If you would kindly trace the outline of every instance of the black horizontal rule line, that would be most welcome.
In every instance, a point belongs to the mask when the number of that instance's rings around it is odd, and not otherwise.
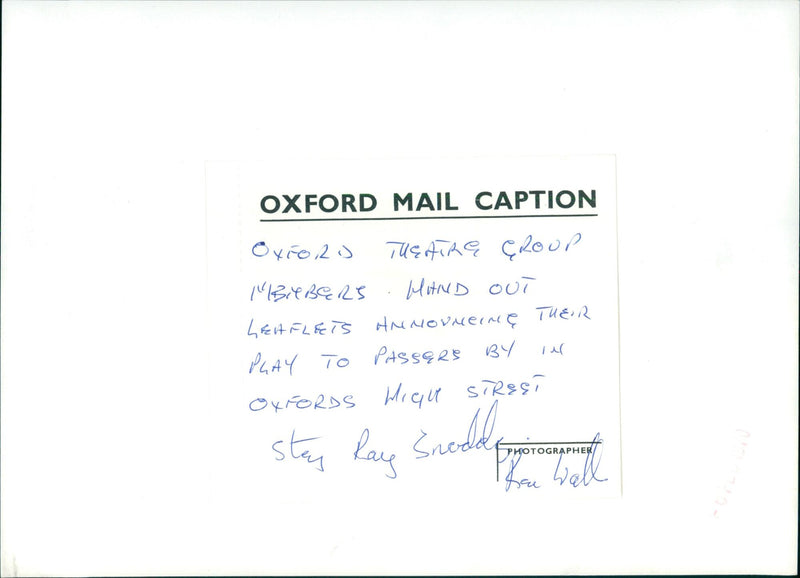
[[[518,443],[512,442],[498,442],[497,446],[511,446],[534,445],[586,445],[604,443],[601,439],[600,441],[582,442],[522,442]]]
[[[260,219],[260,222],[325,222],[329,221],[333,222],[340,221],[384,221],[407,220],[429,220],[452,219],[495,219],[518,218],[529,218],[584,217],[597,217],[599,214],[557,214],[555,215],[456,215],[396,217],[377,217],[343,218],[302,218],[280,219]]]

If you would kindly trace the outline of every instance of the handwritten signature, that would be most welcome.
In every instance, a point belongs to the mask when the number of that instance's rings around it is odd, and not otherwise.
[[[314,456],[310,450],[301,448],[302,445],[322,438],[319,437],[301,438],[296,438],[296,432],[293,428],[288,445],[289,458],[300,460],[304,460],[309,464],[314,466],[319,472],[324,472],[323,459],[323,455]],[[284,440],[278,440],[272,444],[273,451],[277,454],[276,461],[284,461],[287,457],[287,453],[278,448],[287,442]]]
[[[367,444],[369,440],[370,434],[368,428],[364,428],[357,444],[356,449],[353,455],[356,461],[360,460],[380,463],[382,462],[388,464],[390,472],[385,474],[387,478],[393,479],[397,479],[397,472],[394,466],[394,461],[397,456],[393,453],[387,457],[384,451],[368,450],[365,455],[360,454]]]
[[[566,454],[560,452],[554,469],[552,478],[560,487],[566,484],[575,488],[588,486],[593,482],[604,482],[608,479],[598,477],[598,471],[602,457],[602,440],[598,431],[594,437],[587,453],[581,470],[571,473],[569,468],[563,459]],[[509,470],[505,477],[505,491],[508,492],[512,488],[538,488],[542,487],[539,481],[532,479],[514,477],[523,454],[514,452],[513,455],[510,451],[499,463],[503,462],[510,457]]]
[[[467,452],[474,450],[495,450],[498,443],[502,442],[502,437],[491,443],[491,439],[497,418],[498,401],[496,399],[487,413],[482,425],[480,438],[478,435],[478,424],[481,411],[481,407],[476,411],[470,423],[465,440],[461,442],[455,441],[437,443],[432,446],[430,451],[420,446],[428,435],[424,430],[420,430],[421,434],[412,447],[416,455],[416,459],[423,459],[438,455],[443,455]]]

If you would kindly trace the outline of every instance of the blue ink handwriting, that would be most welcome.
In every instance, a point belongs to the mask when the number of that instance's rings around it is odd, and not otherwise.
[[[529,286],[529,281],[535,281],[535,277],[521,276],[522,282],[518,280],[516,281],[503,284],[499,283],[494,283],[490,285],[488,291],[490,295],[497,295],[512,296],[520,293],[524,295],[526,294]]]
[[[532,488],[539,488],[541,487],[537,481],[524,478],[520,480],[514,479],[514,472],[522,457],[522,454],[516,454],[510,459],[509,470],[505,478],[506,484],[505,491],[508,492],[514,483],[517,490],[523,487]]]
[[[435,362],[449,362],[461,359],[461,351],[456,348],[441,350],[438,354],[431,350],[422,352],[389,351],[386,346],[381,346],[374,358],[374,365],[378,365],[379,361],[383,361],[385,365],[389,364],[402,365],[410,364],[415,365],[429,365]]]
[[[414,280],[409,281],[406,300],[410,300],[412,297],[417,296],[421,297],[439,295],[451,295],[456,297],[460,297],[469,294],[469,288],[460,282],[455,282],[449,281],[445,283],[440,283],[433,281],[426,282],[425,278],[421,278],[418,282]]]
[[[391,392],[391,387],[387,387],[386,391],[385,406],[392,402],[395,404],[404,404],[408,400],[411,404],[416,405],[421,409],[424,403],[439,403],[439,395],[442,390],[441,386],[435,389],[430,388],[427,394],[416,391],[411,392],[410,395],[406,392],[401,392],[403,385],[401,382],[393,394]]]
[[[314,401],[299,395],[292,396],[285,401],[281,400],[268,400],[264,398],[257,398],[249,403],[249,409],[254,412],[261,411],[269,407],[273,408],[276,414],[280,411],[290,409],[307,410],[305,409],[320,410],[329,410],[341,408],[350,409],[356,407],[352,394],[347,394],[343,396],[341,401],[336,397],[319,394]]]
[[[328,286],[313,283],[309,286],[288,286],[284,284],[275,284],[265,282],[252,286],[250,301],[255,301],[256,297],[264,295],[268,302],[316,300],[325,301],[359,301],[365,299],[365,284],[353,287],[348,283],[337,290]]]
[[[265,242],[261,241],[252,246],[251,253],[256,257],[265,257],[271,254],[278,262],[282,260],[305,260],[309,259],[316,260],[327,260],[333,257],[339,257],[343,259],[351,259],[353,255],[352,251],[343,244],[329,254],[329,245],[325,243],[313,253],[297,244],[291,245],[288,249],[284,248],[270,248]]]
[[[271,325],[267,323],[258,328],[258,324],[254,327],[255,320],[251,318],[247,333],[247,335],[257,338],[264,336],[323,336],[346,335],[351,333],[351,323],[347,321],[340,321],[336,320],[307,323],[303,322],[296,322],[286,323],[280,322]]]
[[[514,339],[509,346],[505,346],[501,344],[494,343],[486,347],[485,354],[486,352],[486,356],[495,359],[500,358],[501,354],[505,354],[505,358],[509,358],[516,342]]]
[[[502,243],[501,250],[504,255],[511,261],[519,255],[540,253],[545,252],[551,253],[561,251],[566,252],[580,242],[582,238],[581,233],[575,233],[568,242],[563,243],[560,239],[540,241],[529,235],[516,247],[517,243],[512,240],[507,240]]]
[[[539,320],[550,319],[564,320],[584,318],[588,320],[592,320],[588,313],[588,308],[585,304],[579,310],[575,310],[564,307],[559,310],[559,307],[549,306],[540,306],[535,309],[539,311]]]
[[[360,454],[367,444],[370,436],[369,429],[364,428],[357,444],[356,449],[353,455],[355,460],[371,461],[378,463],[383,462],[389,465],[390,472],[384,474],[387,478],[394,479],[398,476],[394,465],[394,461],[397,456],[393,453],[387,458],[384,451],[378,452],[374,450],[369,450],[365,456]]]
[[[492,325],[507,325],[514,329],[518,323],[518,313],[505,313],[492,316],[488,315],[475,316],[475,315],[448,316],[440,318],[426,318],[395,320],[391,320],[386,316],[376,324],[376,331],[383,331],[387,333],[398,330],[421,329],[433,329],[449,327],[457,328],[462,327],[478,327]]]
[[[418,447],[428,435],[424,430],[420,430],[421,434],[412,447],[417,454],[415,459],[424,459],[431,456],[451,454],[479,449],[488,450],[495,450],[503,438],[501,437],[492,443],[491,438],[496,422],[498,403],[496,399],[487,413],[482,426],[482,434],[478,438],[478,424],[481,408],[476,411],[470,423],[465,441],[461,442],[452,441],[446,444],[440,443],[433,445],[430,451]]]
[[[480,386],[471,385],[467,386],[468,398],[484,397],[511,396],[518,394],[525,397],[531,390],[533,384],[533,392],[538,391],[540,385],[536,382],[537,378],[545,378],[544,374],[534,374],[532,382],[523,381],[518,384],[506,382],[499,380],[481,379],[482,383],[485,384],[481,392]]]
[[[567,480],[572,487],[587,486],[593,481],[602,482],[607,481],[607,478],[598,478],[596,474],[599,467],[602,455],[602,440],[598,432],[593,439],[589,451],[587,452],[582,472],[569,474],[569,469],[563,465],[563,473],[559,476],[562,465],[562,459],[564,454],[559,454],[558,461],[553,475],[553,479],[563,486]]]
[[[262,354],[259,352],[251,363],[250,362],[249,374],[253,374],[254,370],[258,374],[268,375],[273,374],[280,373],[283,368],[288,368],[289,376],[293,375],[293,366],[299,354],[295,354],[290,360],[286,359],[283,360],[283,365],[279,358],[274,361],[271,366],[269,362],[265,360],[262,361]]]
[[[446,240],[437,239],[429,242],[425,248],[421,248],[421,244],[414,244],[404,241],[387,241],[385,244],[391,247],[390,259],[394,259],[396,256],[403,259],[428,259],[432,261],[438,258],[447,258],[453,256],[463,257],[465,253],[469,256],[476,257],[479,251],[479,241],[474,240],[463,243],[454,242]]]
[[[314,457],[310,450],[300,448],[299,446],[308,442],[320,439],[320,437],[314,437],[302,439],[297,439],[295,436],[296,432],[293,430],[288,444],[289,450],[289,458],[305,460],[308,463],[315,466],[318,471],[324,472],[323,461],[323,456],[321,455]],[[278,447],[287,442],[283,440],[279,440],[272,444],[273,451],[277,454],[276,461],[282,461],[286,459],[286,453]]]

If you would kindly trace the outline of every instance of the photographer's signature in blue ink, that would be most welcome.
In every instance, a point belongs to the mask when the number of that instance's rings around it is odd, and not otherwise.
[[[529,456],[526,470],[537,474],[545,472],[553,466],[545,466],[545,463],[553,464],[547,457],[557,457],[552,473],[552,480],[558,485],[576,488],[589,486],[593,483],[607,482],[608,478],[602,477],[598,474],[602,457],[602,447],[603,441],[598,432],[590,442],[540,443],[516,443],[509,442],[498,444],[499,450],[506,450],[506,455],[500,460],[498,450],[498,469],[500,464],[509,461],[508,471],[505,477],[505,491],[509,491],[513,488],[541,488],[543,484],[542,480],[550,474],[543,474],[540,479],[522,477],[520,465],[523,455]],[[577,461],[569,459],[577,455],[582,456]],[[575,463],[581,464],[575,467]]]

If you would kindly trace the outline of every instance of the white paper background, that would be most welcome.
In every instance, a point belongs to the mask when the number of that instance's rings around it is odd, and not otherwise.
[[[319,505],[321,492],[335,493],[337,502],[369,509],[380,492],[433,514],[446,503],[463,507],[489,503],[490,495],[511,491],[502,501],[507,506],[526,509],[559,496],[568,499],[619,497],[621,491],[617,263],[614,156],[575,156],[417,160],[303,161],[295,163],[207,163],[209,305],[213,356],[209,360],[209,395],[221,430],[216,439],[224,466],[214,467],[214,477],[229,477],[239,499],[247,501],[267,483],[273,498],[267,507],[250,503],[247,521],[274,515],[283,502]],[[588,456],[524,458],[512,479],[537,478],[539,491],[516,489],[505,481],[511,459],[475,447],[468,455],[420,456],[442,441],[464,440],[473,416],[481,433],[489,415],[493,434],[483,442],[541,442],[600,439],[597,483],[590,478],[578,488],[554,483],[555,470],[582,473]],[[369,192],[377,197],[375,212],[336,214],[326,222],[280,222],[286,218],[319,218],[323,213],[266,215],[259,206],[266,194],[313,192],[321,195],[336,191]],[[535,211],[533,200],[522,210],[477,211],[473,200],[480,187],[513,191],[514,187],[579,188],[595,192],[595,208]],[[392,211],[392,191],[421,191],[444,187],[459,211]],[[324,476],[299,460],[277,460],[270,447],[296,429],[298,439],[320,437],[303,447],[324,458]],[[394,456],[392,481],[383,476],[388,467],[354,462],[353,453],[365,427],[371,432],[368,447]],[[289,332],[293,322],[330,325],[330,318],[351,322],[349,335],[304,336]],[[446,253],[452,244],[463,249],[449,256],[390,259],[402,240],[426,251],[435,238]],[[301,410],[286,401],[292,396],[314,400],[321,394],[327,407],[331,396],[352,398],[355,407],[330,410]],[[421,406],[385,400],[400,387],[409,396],[440,390],[439,401]],[[333,296],[348,285],[350,301],[303,298],[305,290],[325,284]],[[425,285],[443,284],[451,294],[419,294],[406,299],[410,283],[417,288],[424,277]],[[499,282],[513,288],[523,274],[530,279],[513,295],[489,295],[489,285]],[[492,509],[483,507],[474,516],[476,525],[497,525]],[[429,364],[392,358],[427,351],[437,359]],[[483,379],[500,380],[500,396],[483,396]],[[327,367],[319,354],[335,354],[346,359],[347,367]],[[551,319],[539,306],[567,309],[566,319]],[[376,330],[377,322],[404,322],[405,330]],[[484,352],[491,345],[513,349],[493,360]],[[279,336],[258,329],[282,324],[287,333]],[[395,524],[404,527],[420,514],[406,508],[406,517]],[[540,247],[516,254],[530,236]],[[413,328],[411,323],[432,319],[439,327]],[[330,246],[325,261],[313,257],[323,245]],[[283,299],[289,286],[300,287],[299,296]],[[475,319],[460,327],[439,319]],[[337,247],[347,246],[350,259],[337,258]],[[290,253],[292,247],[311,255],[304,260]],[[530,214],[560,218],[511,218]],[[363,287],[364,300],[357,299],[356,286]],[[550,353],[561,342],[563,356]],[[475,215],[505,218],[462,219]],[[501,323],[482,323],[495,315]],[[566,215],[592,213],[589,219]],[[468,385],[478,392],[470,399]],[[474,256],[465,243],[478,248]]]
[[[2,570],[4,575],[347,572],[505,573],[738,572],[795,573],[797,532],[798,11],[796,2],[323,3],[3,3],[2,186]],[[360,506],[330,502],[254,521],[243,511],[210,508],[210,498],[236,489],[214,485],[207,457],[219,426],[207,395],[205,220],[205,161],[310,157],[379,158],[537,155],[604,153],[617,155],[618,194],[623,499],[577,504],[538,504],[527,512],[477,501],[473,508],[495,507],[496,526],[473,525],[475,509],[427,509],[377,495]]]

